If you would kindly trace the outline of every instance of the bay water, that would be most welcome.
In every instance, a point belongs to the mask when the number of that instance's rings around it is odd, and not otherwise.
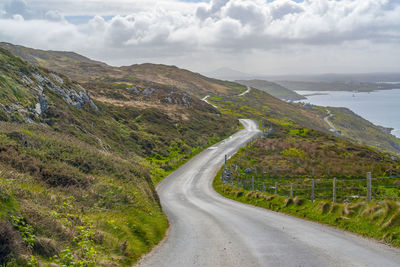
[[[393,128],[392,134],[399,138],[400,138],[400,89],[393,89],[391,90],[384,90],[369,92],[330,91],[296,91],[297,93],[306,97],[306,100],[300,100],[303,102],[321,106],[340,107],[344,107],[348,108],[365,119],[377,125],[384,126],[384,127]]]

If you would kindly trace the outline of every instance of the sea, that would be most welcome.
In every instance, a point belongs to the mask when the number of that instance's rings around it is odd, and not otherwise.
[[[345,107],[350,109],[357,114],[375,124],[389,128],[393,128],[392,134],[399,138],[400,138],[400,89],[393,89],[391,90],[383,90],[368,92],[331,91],[296,91],[297,93],[306,97],[306,100],[302,100],[299,102],[303,102],[321,106],[341,107]]]

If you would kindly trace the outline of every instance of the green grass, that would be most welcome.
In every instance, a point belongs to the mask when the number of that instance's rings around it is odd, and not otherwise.
[[[114,105],[106,103],[95,102],[100,111],[96,112],[88,105],[78,108],[69,105],[55,92],[45,89],[50,108],[35,119],[36,123],[24,124],[26,113],[11,115],[0,113],[0,226],[8,231],[0,231],[0,243],[6,247],[6,255],[0,253],[0,265],[6,263],[22,266],[36,261],[41,264],[53,262],[67,266],[77,265],[86,266],[110,265],[114,263],[124,266],[131,266],[145,253],[150,251],[164,236],[168,225],[167,217],[163,214],[154,185],[186,161],[206,147],[231,134],[240,127],[233,116],[221,115],[206,106],[199,100],[193,100],[191,107],[180,107],[171,115],[158,108]],[[16,93],[2,89],[8,85],[1,84],[0,104],[22,104],[24,100],[31,105],[38,101],[30,88],[20,82],[19,72],[25,71],[26,75],[34,80],[31,71],[36,70],[46,77],[49,71],[32,66],[4,51],[0,53],[12,67],[1,67],[0,75],[7,77],[0,81],[15,82],[21,90]],[[104,90],[115,90],[115,94],[123,92],[125,85],[112,86],[112,82],[103,82]],[[33,236],[34,242],[26,243],[22,237]],[[63,76],[65,86],[76,85]],[[161,91],[169,86],[151,84]],[[172,115],[186,115],[184,120]],[[22,92],[32,94],[27,97]]]
[[[219,193],[228,198],[244,203],[288,214],[308,220],[314,221],[368,237],[390,244],[400,248],[400,202],[386,200],[380,201],[374,201],[370,203],[362,201],[346,204],[334,203],[324,200],[317,200],[313,202],[298,197],[290,198],[252,191],[247,191],[228,185],[221,184],[220,175],[221,171],[214,181],[214,187]]]
[[[255,88],[268,93],[277,98],[287,100],[300,100],[304,99],[304,97],[291,90],[288,89],[276,83],[262,80],[240,80],[242,81],[237,81],[241,84]]]
[[[132,159],[124,159],[114,154],[106,154],[93,147],[73,138],[56,134],[50,130],[44,131],[39,127],[32,126],[27,129],[17,126],[3,126],[1,135],[0,162],[0,197],[1,201],[0,214],[0,221],[7,222],[14,216],[22,219],[32,228],[35,239],[32,250],[34,257],[43,262],[52,261],[50,257],[57,255],[45,255],[41,250],[40,240],[52,240],[53,246],[60,249],[59,253],[69,247],[75,261],[82,260],[105,261],[116,262],[122,265],[130,265],[162,239],[168,224],[167,220],[160,207],[148,171]],[[80,254],[82,244],[76,241],[80,234],[75,231],[79,227],[83,227],[92,233],[85,242],[85,246],[95,251],[95,255]],[[49,180],[49,177],[58,177],[58,180]],[[23,236],[23,232],[18,227],[17,231]],[[119,250],[124,243],[124,251]],[[113,219],[112,228],[109,224]],[[4,128],[9,129],[4,134]],[[30,135],[23,133],[28,131]],[[19,257],[23,255],[13,255]]]

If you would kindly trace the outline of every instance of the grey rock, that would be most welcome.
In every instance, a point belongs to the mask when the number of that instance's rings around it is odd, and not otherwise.
[[[40,98],[39,96],[39,101],[41,112],[43,113],[47,111],[49,105],[46,96],[41,96]]]
[[[191,105],[191,104],[187,96],[183,96],[182,99],[183,104],[187,107],[190,107]]]
[[[33,84],[34,83],[28,76],[24,75],[23,74],[21,81],[29,85]]]
[[[244,173],[248,174],[252,173],[252,169],[250,168],[246,168],[248,169],[245,169]]]
[[[131,87],[127,87],[126,90],[131,91],[132,91],[136,94],[139,94],[141,92],[136,88],[138,87],[132,86]]]
[[[168,96],[168,97],[165,98],[168,103],[172,104],[173,102],[172,98]]]
[[[151,94],[157,90],[153,88],[146,88],[143,92],[143,94],[149,95],[150,94]]]
[[[44,83],[42,82],[48,81],[48,79],[39,73],[33,73],[33,75],[39,83]]]
[[[64,84],[64,80],[60,77],[57,75],[53,73],[50,74],[58,83],[63,84]]]

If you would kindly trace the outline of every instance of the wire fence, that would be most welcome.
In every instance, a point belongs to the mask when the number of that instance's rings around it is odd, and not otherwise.
[[[335,202],[348,202],[353,200],[362,199],[369,201],[373,199],[400,199],[400,177],[391,176],[389,177],[373,177],[369,171],[364,178],[318,178],[314,177],[284,178],[263,177],[259,176],[251,176],[239,173],[229,168],[225,168],[222,174],[222,180],[224,184],[230,184],[240,189],[269,193],[289,197],[294,197],[298,196],[313,201],[316,199],[326,199]]]

